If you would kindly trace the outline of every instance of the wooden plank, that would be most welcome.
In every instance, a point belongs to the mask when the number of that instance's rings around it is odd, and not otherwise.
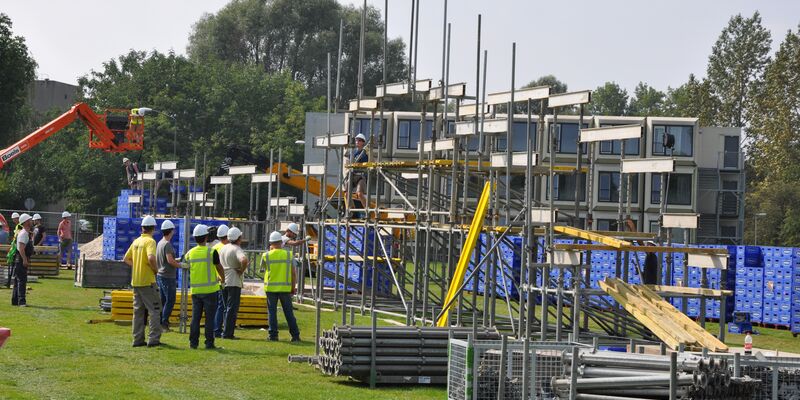
[[[555,226],[553,227],[556,232],[579,238],[601,243],[614,248],[619,249],[625,246],[633,246],[630,242],[599,234],[589,231],[567,226]],[[566,250],[579,250],[577,249],[563,249]]]
[[[682,295],[687,298],[691,295],[697,296],[714,297],[718,298],[724,296],[729,296],[733,295],[733,291],[729,290],[722,290],[702,288],[696,288],[677,286],[655,285],[644,285],[648,288],[652,290],[662,297],[669,297]]]
[[[629,245],[618,247],[614,247],[609,245],[595,244],[556,244],[554,248],[561,250],[603,251],[610,250],[617,250],[638,252],[671,253],[699,254],[718,255],[729,254],[726,248],[699,248],[681,247],[659,246],[643,246]]]

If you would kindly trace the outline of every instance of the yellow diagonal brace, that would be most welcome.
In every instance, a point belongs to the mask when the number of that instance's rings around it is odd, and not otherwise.
[[[450,304],[443,312],[437,322],[437,326],[442,327],[447,326],[448,322],[449,311],[452,306],[452,301],[461,285],[478,238],[481,232],[489,202],[490,195],[493,189],[490,182],[486,182],[483,189],[482,193],[465,242],[462,249],[456,268],[443,304]]]
[[[555,232],[583,239],[601,243],[618,249],[624,246],[632,246],[630,242],[618,239],[608,236],[568,226],[553,226]]]

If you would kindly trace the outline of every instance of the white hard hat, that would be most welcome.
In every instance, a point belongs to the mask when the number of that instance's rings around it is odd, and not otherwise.
[[[19,218],[20,216],[20,214],[16,212],[13,212],[12,214],[12,218]]]
[[[357,134],[355,138],[357,140],[361,140],[366,141],[366,137],[362,134]]]
[[[199,224],[194,228],[193,233],[193,237],[199,237],[204,236],[208,234],[208,228],[205,224]]]
[[[34,221],[41,220],[42,218],[40,214],[36,213],[37,214],[34,214],[32,218]]]
[[[29,214],[25,213],[24,213],[20,215],[19,219],[19,223],[22,224],[31,219],[32,218]]]
[[[124,157],[126,158],[123,158],[122,162],[125,163],[131,160],[128,159],[130,158]]]
[[[242,231],[235,227],[233,227],[229,229],[227,233],[227,237],[229,241],[235,241],[239,239],[242,235]]]
[[[149,215],[147,215],[142,219],[141,226],[144,227],[155,227],[157,224],[155,218]]]
[[[64,211],[63,213],[62,211],[62,218],[67,218],[71,216],[71,215],[68,211]]]
[[[161,225],[161,229],[162,231],[172,229],[176,228],[175,227],[174,223],[170,220],[165,220]]]
[[[226,237],[229,231],[229,229],[227,225],[223,224],[217,227],[217,237],[221,238]]]
[[[297,223],[290,223],[287,228],[287,229],[295,234],[299,234],[300,231],[299,226]]]
[[[270,234],[269,239],[270,243],[281,242],[283,241],[283,236],[280,232],[274,231]]]

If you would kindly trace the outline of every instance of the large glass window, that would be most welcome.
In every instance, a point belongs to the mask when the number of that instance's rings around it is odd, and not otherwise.
[[[598,202],[609,202],[618,203],[619,199],[620,176],[620,172],[604,171],[599,172],[598,197]],[[634,203],[638,202],[638,180],[636,176],[632,176],[630,192],[631,200]]]
[[[621,140],[615,140],[611,141],[600,141],[600,154],[616,155],[620,155],[621,151]],[[639,155],[640,138],[632,138],[630,139],[625,139],[625,155]]]
[[[417,150],[420,137],[420,120],[399,120],[398,123],[397,149]],[[432,121],[426,121],[425,126],[425,140],[430,140],[432,136]]]
[[[555,200],[562,201],[575,201],[575,186],[576,180],[574,174],[569,173],[567,174],[555,174],[554,195]],[[580,173],[579,191],[580,201],[585,201],[585,188],[586,186],[585,173]],[[549,190],[547,194],[549,195]]]
[[[556,127],[557,147],[557,152],[565,154],[577,154],[577,139],[579,134],[578,123],[558,123]],[[587,154],[587,147],[585,143],[581,143],[581,150],[583,154]],[[588,124],[584,124],[584,127],[588,127]]]
[[[653,140],[652,151],[653,155],[669,155],[670,151],[664,147],[663,138],[665,132],[674,136],[675,140],[673,156],[693,156],[693,126],[663,125],[653,125]]]
[[[691,205],[693,192],[692,187],[693,174],[669,174],[667,193],[667,204],[672,205]],[[661,178],[661,174],[652,174],[651,185],[651,204],[660,204]]]
[[[513,125],[512,140],[512,152],[523,152],[527,151],[528,136],[527,133],[527,121],[515,121]],[[507,147],[505,135],[501,135],[497,141],[497,151],[505,151]],[[532,121],[530,126],[534,149],[536,148],[537,123]]]
[[[597,230],[602,231],[618,231],[618,221],[615,219],[598,219],[596,222]],[[635,226],[637,222],[634,218],[633,220],[632,220]]]
[[[377,136],[381,130],[381,120],[377,118],[371,121],[369,118],[357,118],[355,122],[350,125],[350,132],[353,137],[359,134],[363,134],[367,137],[368,143],[372,138],[372,146],[375,146],[377,142]],[[386,148],[386,143],[388,140],[384,139],[382,148]],[[372,123],[372,133],[369,133],[370,123]]]

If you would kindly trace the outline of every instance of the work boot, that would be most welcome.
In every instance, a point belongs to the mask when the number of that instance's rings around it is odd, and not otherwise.
[[[143,347],[147,345],[145,342],[141,342],[139,343],[134,343],[133,342],[132,347],[136,348],[134,347]]]
[[[149,348],[154,347],[158,347],[162,345],[162,343],[160,342],[155,342],[153,343],[148,343],[147,346]]]
[[[295,337],[292,337],[291,342],[301,342],[301,340],[299,336]]]
[[[271,341],[277,342],[279,340],[277,336],[275,337],[269,337],[268,340]]]

